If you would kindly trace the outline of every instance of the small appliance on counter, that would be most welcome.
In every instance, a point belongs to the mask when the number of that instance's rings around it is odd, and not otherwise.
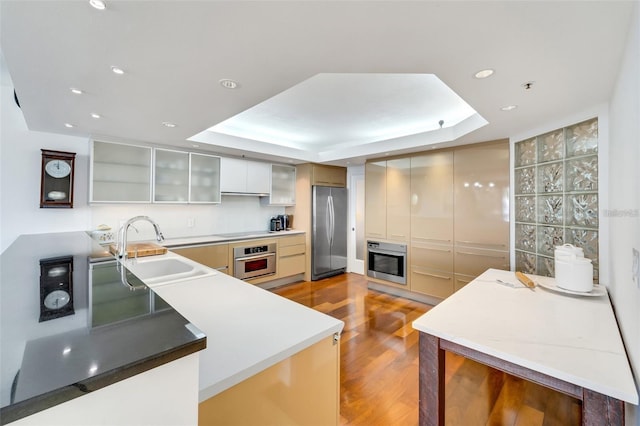
[[[279,216],[272,217],[270,221],[270,225],[269,229],[271,232],[288,230],[292,228],[293,215],[277,215]]]
[[[565,244],[561,246],[556,246],[554,253],[555,277],[557,286],[566,290],[578,292],[589,292],[593,290],[593,268],[592,261],[584,257],[583,249],[569,244]]]

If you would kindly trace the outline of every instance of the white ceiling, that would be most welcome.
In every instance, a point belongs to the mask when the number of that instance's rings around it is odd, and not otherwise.
[[[31,130],[187,147],[193,147],[195,134],[200,150],[282,161],[322,161],[338,164],[354,163],[386,153],[402,153],[444,146],[510,137],[607,101],[614,85],[634,1],[245,1],[107,1],[107,10],[97,11],[85,1],[0,1],[1,47],[27,123]],[[453,127],[448,119],[441,130],[433,117],[444,115],[444,105],[428,112],[421,108],[433,105],[432,92],[425,93],[420,81],[432,73],[477,112]],[[254,129],[253,135],[239,134],[237,121],[218,124],[233,117]],[[483,80],[473,78],[474,72],[487,68],[495,69],[495,75]],[[227,90],[217,82],[226,78],[239,82],[239,89]],[[119,77],[109,70],[115,64],[127,72]],[[500,107],[513,104],[519,108],[504,113]],[[82,88],[84,95],[71,94],[70,87]],[[535,81],[531,91],[521,87],[527,81]],[[162,122],[174,122],[178,127],[166,128]],[[269,135],[296,135],[288,139]]]

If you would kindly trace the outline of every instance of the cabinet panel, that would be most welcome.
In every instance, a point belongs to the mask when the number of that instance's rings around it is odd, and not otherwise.
[[[247,161],[247,192],[259,194],[270,194],[270,184],[269,186],[271,171],[271,164],[267,163],[251,161]]]
[[[466,285],[470,283],[476,277],[465,275],[459,274],[455,274],[454,279],[454,291],[458,291]]]
[[[277,268],[277,273],[278,277],[286,277],[298,274],[302,274],[305,273],[305,264],[306,258],[304,253],[302,254],[280,256]]]
[[[219,244],[217,245],[208,245],[187,247],[170,249],[171,251],[201,264],[228,274],[229,272],[229,244]]]
[[[306,241],[305,234],[298,234],[296,235],[279,238],[278,243],[279,250],[282,247],[302,244],[304,245]]]
[[[312,175],[312,185],[342,187],[346,187],[347,172],[346,168],[313,164]]]
[[[221,171],[220,172],[220,186],[221,192],[240,193],[246,192],[247,178],[247,165],[246,160],[222,157],[220,164]]]
[[[455,272],[457,273],[476,277],[490,268],[509,270],[509,252],[465,247],[456,247],[454,251],[454,258]]]
[[[453,152],[441,152],[412,157],[411,162],[411,238],[418,241],[429,242],[453,243],[453,209],[454,205],[453,188]]]
[[[187,203],[189,194],[189,154],[185,152],[160,149],[155,149],[154,164],[155,177],[154,178],[154,202],[176,202]]]
[[[292,166],[273,164],[271,166],[271,177],[270,200],[269,204],[274,205],[282,205],[287,206],[295,204],[296,168]]]
[[[449,272],[453,272],[454,263],[453,248],[452,246],[429,244],[412,243],[411,248],[411,264],[414,266]]]
[[[387,215],[386,238],[390,240],[408,242],[410,235],[410,179],[411,173],[410,164],[410,158],[403,158],[386,161],[386,187]]]
[[[151,165],[152,149],[148,147],[128,145],[106,142],[92,141],[90,195],[90,202],[142,202],[147,203],[151,202]]]
[[[220,157],[202,154],[190,153],[190,182],[189,201],[195,203],[219,203],[221,199],[220,196]]]
[[[445,298],[454,293],[454,285],[453,274],[436,271],[424,268],[412,268],[411,273],[411,289],[412,291],[440,298]]]
[[[455,198],[454,231],[456,244],[461,244],[501,250],[509,250],[509,142],[505,142],[466,147],[454,151],[454,190]]]
[[[365,232],[367,237],[376,238],[386,238],[387,232],[386,228],[387,220],[386,161],[378,162],[366,163],[365,168]]]

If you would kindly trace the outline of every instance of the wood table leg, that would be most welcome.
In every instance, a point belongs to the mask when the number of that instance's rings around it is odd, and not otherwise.
[[[582,401],[583,405],[582,410],[582,424],[586,426],[624,426],[624,402],[619,400],[584,388]]]
[[[440,339],[434,336],[420,332],[419,339],[419,408],[419,424],[422,426],[429,426],[444,425],[445,403],[444,399],[445,393],[445,352],[440,347]]]

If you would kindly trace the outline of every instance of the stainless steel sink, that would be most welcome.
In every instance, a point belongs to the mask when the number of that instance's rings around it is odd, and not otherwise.
[[[217,271],[173,253],[169,253],[161,256],[152,256],[134,259],[129,259],[124,262],[125,267],[138,278],[151,287],[162,284],[174,283],[179,281],[215,275]]]

